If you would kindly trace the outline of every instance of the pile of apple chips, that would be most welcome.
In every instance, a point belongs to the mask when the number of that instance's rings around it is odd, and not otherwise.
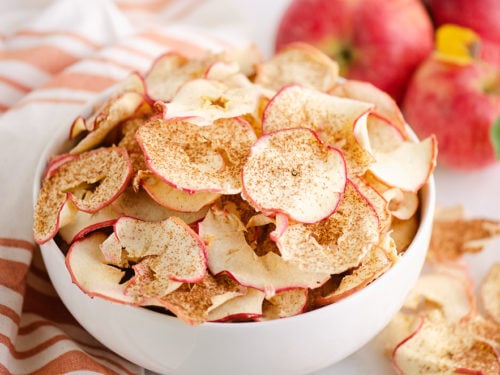
[[[173,51],[158,58],[146,74],[132,73],[90,116],[76,118],[70,132],[74,147],[63,154],[54,156],[46,169],[34,214],[34,238],[40,245],[54,238],[66,254],[66,263],[74,282],[86,293],[126,304],[161,307],[191,325],[209,321],[261,321],[291,316],[338,301],[369,284],[395,264],[411,242],[419,223],[419,190],[428,180],[436,164],[436,142],[434,136],[418,142],[409,138],[401,112],[390,97],[367,83],[339,79],[337,64],[321,52],[306,44],[293,44],[265,61],[253,46],[190,59]]]
[[[437,211],[426,267],[407,299],[403,307],[381,334],[379,338],[383,342],[397,372],[405,375],[428,374],[451,374],[455,373],[493,375],[500,374],[500,263],[492,263],[482,280],[474,279],[469,272],[469,266],[464,260],[463,254],[480,252],[490,241],[493,236],[500,236],[500,221],[465,217],[460,207],[451,207]]]

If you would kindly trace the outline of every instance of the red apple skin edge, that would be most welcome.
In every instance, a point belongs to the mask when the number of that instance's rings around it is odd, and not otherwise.
[[[275,44],[276,50],[293,41],[302,41],[315,46],[339,62],[341,75],[347,78],[367,81],[390,94],[397,102],[401,103],[407,83],[419,63],[426,58],[433,48],[433,26],[429,16],[420,0],[293,0],[283,15],[277,30]]]
[[[439,150],[438,165],[463,170],[472,170],[484,168],[496,162],[496,157],[494,147],[490,137],[491,126],[500,115],[500,72],[492,66],[478,61],[468,65],[464,66],[444,62],[431,56],[421,65],[410,82],[403,105],[403,111],[408,122],[420,138],[434,133],[437,137]]]

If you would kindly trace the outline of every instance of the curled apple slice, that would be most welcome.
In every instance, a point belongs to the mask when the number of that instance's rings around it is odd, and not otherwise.
[[[215,309],[230,300],[246,293],[246,289],[226,275],[222,275],[212,276],[208,273],[205,278],[199,282],[194,284],[184,284],[178,289],[160,299],[159,302],[183,321],[190,325],[196,325],[210,320],[210,311]]]
[[[51,173],[49,177],[43,180],[35,208],[34,217],[34,233],[35,241],[40,244],[45,242],[52,238],[58,230],[60,225],[60,212],[66,201],[70,200],[79,210],[87,212],[95,212],[108,205],[120,195],[127,185],[132,173],[132,166],[127,153],[124,149],[116,147],[102,148],[86,152],[68,160]]]
[[[129,216],[144,221],[161,221],[167,219],[168,217],[175,216],[181,219],[187,224],[192,224],[202,219],[208,210],[208,207],[204,207],[195,212],[182,212],[166,208],[155,201],[143,190],[135,191],[129,186],[111,205],[115,210],[121,213],[121,216]]]
[[[149,106],[142,94],[131,91],[126,91],[118,95],[109,99],[92,119],[87,121],[93,123],[89,127],[89,133],[74,146],[69,152],[73,154],[78,154],[91,149],[97,146],[105,139],[109,132],[121,122],[129,118],[142,109],[143,110]]]
[[[346,172],[344,158],[339,150],[325,146],[310,129],[302,128],[296,128],[277,131],[263,136],[256,141],[252,147],[250,154],[242,169],[243,196],[254,208],[270,215],[283,212],[295,221],[310,223],[316,222],[330,215],[335,211],[344,190],[346,181]]]
[[[119,268],[108,265],[100,250],[100,245],[107,237],[104,233],[96,232],[73,243],[68,252],[66,259],[66,265],[73,281],[82,291],[92,297],[99,297],[118,302],[130,304],[135,304],[135,299],[125,294],[126,285],[120,281],[125,277],[125,272]]]
[[[342,278],[338,286],[331,292],[325,295],[322,295],[315,300],[314,303],[319,306],[327,305],[340,300],[352,294],[368,285],[389,269],[394,264],[394,259],[386,252],[388,251],[378,246],[373,246],[370,251],[359,266],[352,270],[352,272]]]
[[[419,221],[417,215],[415,215],[410,218],[406,220],[402,220],[395,218],[392,219],[390,229],[390,235],[395,241],[398,253],[404,252],[409,246],[414,238],[419,226]]]
[[[298,288],[280,292],[268,299],[263,301],[263,305],[262,308],[263,312],[261,320],[269,320],[285,318],[299,314],[306,310],[308,299],[308,290],[303,288]]]
[[[460,279],[449,274],[435,272],[420,276],[407,298],[404,304],[405,309],[417,310],[425,300],[433,304],[434,310],[438,309],[442,314],[443,318],[450,323],[458,322],[473,313],[474,309],[474,298],[471,291]]]
[[[248,123],[238,118],[219,119],[211,125],[202,128],[187,121],[177,120],[166,121],[161,119],[152,120],[137,131],[137,138],[146,156],[148,167],[161,179],[179,189],[191,192],[197,192],[201,191],[228,194],[235,194],[241,192],[241,168],[256,137]]]
[[[60,225],[59,234],[66,243],[71,244],[76,239],[80,238],[93,231],[102,228],[112,226],[121,214],[111,204],[93,213],[90,213],[76,210],[72,219],[67,225]]]
[[[208,311],[208,321],[230,321],[253,320],[259,318],[262,314],[264,297],[264,293],[262,291],[252,288],[247,288],[247,293],[243,295],[239,295],[232,298],[222,304],[215,307],[212,306]]]
[[[332,96],[312,89],[297,85],[290,85],[284,87],[273,97],[264,110],[262,125],[264,134],[283,129],[299,127],[304,127],[312,129],[324,143],[341,149],[344,154],[350,175],[362,175],[366,169],[374,160],[370,153],[369,140],[366,121],[369,111],[373,108],[372,104],[349,99]]]
[[[428,255],[430,259],[439,260],[455,260],[467,253],[475,253],[480,251],[491,241],[493,237],[500,234],[500,221],[480,218],[468,219],[462,217],[452,218],[435,219],[429,249]]]
[[[172,52],[167,52],[156,59],[149,70],[145,75],[145,81],[147,88],[148,95],[154,100],[160,100],[166,102],[171,101],[181,86],[186,82],[194,78],[201,77],[206,70],[208,62],[203,60],[190,59],[180,53]]]
[[[151,172],[149,171],[139,171],[136,180],[151,197],[153,199],[159,204],[170,209],[182,212],[196,212],[200,210],[204,207],[212,203],[219,198],[222,194],[209,192],[195,192],[191,193],[176,188],[164,182]]]
[[[114,224],[114,233],[110,235],[102,245],[101,249],[107,261],[118,266],[125,267],[147,261],[147,269],[154,274],[154,278],[142,287],[140,291],[151,296],[163,297],[162,289],[155,289],[167,280],[185,282],[198,282],[206,276],[206,263],[205,246],[199,237],[180,219],[176,217],[171,217],[159,222],[147,222],[128,217],[122,217]]]
[[[333,95],[354,99],[366,102],[372,103],[376,106],[369,117],[379,117],[393,124],[399,131],[401,135],[406,136],[405,120],[398,105],[391,96],[370,83],[362,81],[345,79],[337,81],[334,87],[328,92]]]
[[[282,86],[293,83],[299,84],[317,89],[321,91],[327,91],[334,85],[338,77],[338,64],[320,50],[307,44],[298,42],[289,44],[268,60],[258,66],[255,82],[260,85],[275,90],[279,90]]]
[[[494,263],[490,268],[486,276],[481,284],[480,291],[481,300],[485,310],[489,317],[499,324],[500,324],[500,263]]]
[[[207,245],[208,266],[212,274],[227,273],[241,284],[250,287],[263,291],[268,299],[278,292],[295,288],[315,288],[323,284],[329,277],[328,273],[311,272],[303,271],[294,265],[284,260],[274,252],[268,252],[259,258],[245,240],[245,228],[241,221],[233,214],[211,208],[203,221],[199,223],[199,233]]]
[[[406,220],[412,217],[417,211],[419,204],[419,199],[417,193],[414,192],[404,191],[398,188],[390,188],[383,192],[382,195],[387,202],[389,210],[393,216],[401,220]]]
[[[323,272],[329,274],[338,274],[352,268],[357,267],[373,246],[379,242],[379,223],[376,212],[370,202],[363,196],[352,182],[348,180],[343,197],[335,213],[323,220],[314,224],[292,223],[286,224],[287,219],[282,214],[276,217],[277,230],[273,236],[284,259],[296,265],[301,269],[311,272]]]
[[[457,326],[443,321],[436,321],[423,318],[421,323],[411,335],[398,344],[393,352],[393,362],[397,370],[402,374],[450,374],[454,373],[475,374],[498,374],[500,370],[500,364],[498,354],[492,346],[484,341],[476,339],[469,335],[457,333]]]
[[[252,85],[238,86],[229,86],[222,82],[214,80],[204,79],[195,79],[187,82],[182,86],[170,102],[165,104],[164,115],[165,119],[179,118],[189,117],[190,121],[201,126],[210,125],[216,120],[223,118],[231,118],[248,114],[252,114],[257,110],[260,97],[260,91],[257,86]]]
[[[369,166],[369,170],[379,179],[386,184],[393,187],[398,187],[405,191],[417,192],[429,178],[433,171],[436,165],[437,151],[437,142],[435,137],[431,136],[424,140],[416,143],[408,141],[403,142],[399,147],[392,151],[385,153],[376,153],[374,156],[377,161]]]

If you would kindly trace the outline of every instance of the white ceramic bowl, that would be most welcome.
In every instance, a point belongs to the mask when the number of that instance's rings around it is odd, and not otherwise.
[[[55,242],[51,241],[41,246],[43,258],[54,286],[65,305],[83,327],[103,344],[113,351],[134,363],[156,372],[164,374],[304,374],[313,372],[338,362],[359,349],[369,341],[386,325],[401,306],[407,294],[419,275],[425,259],[426,251],[430,239],[435,200],[434,182],[432,178],[421,190],[421,220],[419,229],[412,243],[400,261],[377,280],[354,294],[333,304],[298,316],[272,321],[244,323],[207,323],[192,327],[176,318],[142,308],[124,305],[98,298],[91,299],[73,284],[65,265],[65,259]],[[69,147],[65,141],[69,130],[63,129],[45,150],[38,167],[35,181],[40,181],[49,157]],[[34,200],[38,196],[39,184],[34,185]]]

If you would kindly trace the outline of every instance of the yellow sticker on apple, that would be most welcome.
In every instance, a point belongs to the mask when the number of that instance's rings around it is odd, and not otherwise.
[[[437,29],[435,37],[436,39],[436,56],[441,60],[461,65],[466,65],[470,63],[479,55],[480,43],[480,37],[471,29],[452,24],[445,24]]]

